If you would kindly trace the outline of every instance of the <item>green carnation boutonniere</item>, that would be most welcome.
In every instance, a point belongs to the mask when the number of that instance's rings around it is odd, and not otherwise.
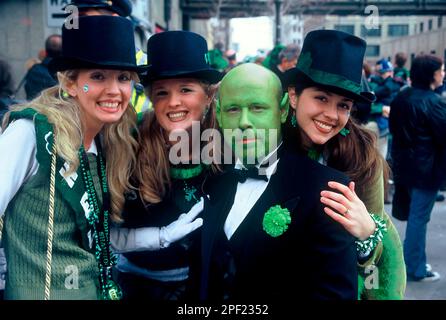
[[[275,205],[268,209],[264,216],[263,221],[263,230],[269,235],[273,237],[277,237],[283,234],[288,228],[288,226],[291,222],[291,218],[289,210],[285,208],[283,208],[279,205]]]

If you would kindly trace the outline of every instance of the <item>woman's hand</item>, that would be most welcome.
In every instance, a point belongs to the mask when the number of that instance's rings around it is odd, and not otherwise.
[[[324,210],[326,214],[339,223],[353,236],[360,240],[364,240],[373,234],[376,226],[375,223],[368,212],[364,204],[355,193],[355,182],[350,182],[348,187],[337,182],[330,181],[327,186],[340,192],[342,194],[325,190],[321,192],[321,197],[320,201],[327,206]]]
[[[166,248],[171,244],[183,238],[195,230],[201,227],[204,219],[196,217],[200,214],[204,207],[204,201],[202,196],[199,202],[194,205],[188,213],[184,213],[179,216],[179,218],[167,226],[161,228],[157,227],[127,228],[122,228],[115,226],[111,228],[110,235],[111,245],[115,253],[122,253],[136,251],[154,251]]]
[[[203,211],[204,207],[204,200],[202,196],[199,201],[192,207],[188,213],[184,213],[180,215],[178,219],[167,226],[160,229],[160,244],[161,248],[166,248],[171,244],[183,238],[195,230],[202,226],[203,222],[203,218],[197,218],[198,215]]]

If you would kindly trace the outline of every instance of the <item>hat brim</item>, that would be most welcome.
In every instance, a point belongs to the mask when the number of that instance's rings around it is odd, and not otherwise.
[[[149,66],[146,73],[142,77],[144,83],[146,84],[156,80],[168,79],[173,78],[194,78],[204,80],[211,84],[215,84],[219,82],[223,77],[223,73],[217,70],[213,69],[207,69],[191,71],[186,71],[164,72],[158,72],[154,71],[152,67]]]
[[[114,61],[97,63],[95,62],[68,57],[56,57],[51,60],[48,66],[51,73],[55,73],[72,69],[100,69],[123,70],[136,72],[139,74],[145,74],[147,70],[147,65],[139,66],[127,63],[115,62]]]
[[[363,102],[370,103],[374,102],[376,97],[373,92],[364,91],[359,93],[359,94],[338,86],[318,82],[314,80],[302,71],[297,68],[293,68],[285,72],[282,84],[285,91],[288,87],[293,86],[299,83],[307,83],[311,86],[317,86],[331,92],[344,96],[353,100],[356,102]]]

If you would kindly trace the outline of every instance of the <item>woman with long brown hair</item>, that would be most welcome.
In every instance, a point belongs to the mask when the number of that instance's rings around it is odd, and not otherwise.
[[[293,112],[288,122],[286,139],[313,159],[347,174],[352,181],[348,186],[333,182],[328,185],[340,193],[325,190],[321,194],[321,202],[326,205],[325,212],[357,239],[359,278],[359,290],[358,297],[362,299],[403,299],[405,287],[405,275],[401,244],[398,234],[390,219],[384,210],[383,182],[388,173],[388,166],[375,147],[375,139],[372,133],[359,126],[349,115],[357,101],[371,102],[372,95],[361,91],[360,85],[363,60],[366,45],[364,41],[354,36],[334,30],[320,30],[309,33],[305,39],[297,67],[287,73],[290,103]],[[326,52],[336,52],[336,55],[327,55]]]
[[[203,196],[202,185],[211,168],[203,163],[201,153],[211,141],[207,139],[201,144],[201,134],[205,129],[214,128],[214,101],[215,85],[223,75],[209,66],[206,41],[196,33],[182,31],[169,31],[152,36],[149,40],[147,53],[150,64],[146,78],[146,92],[153,104],[153,110],[146,113],[139,126],[140,135],[136,169],[134,173],[134,181],[138,188],[138,192],[128,193],[125,209],[123,229],[112,231],[117,233],[115,249],[121,253],[118,264],[119,280],[124,292],[124,299],[175,300],[184,298],[186,284],[189,274],[190,245],[198,233],[192,232],[201,226],[203,220],[196,217],[203,207],[203,202],[199,200]]]

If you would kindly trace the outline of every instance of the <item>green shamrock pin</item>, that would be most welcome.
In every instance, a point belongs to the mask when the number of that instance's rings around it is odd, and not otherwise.
[[[283,208],[279,205],[275,205],[270,208],[265,214],[263,220],[263,230],[269,235],[273,237],[277,237],[283,234],[288,228],[288,226],[291,222],[291,218],[289,210],[285,208]]]

